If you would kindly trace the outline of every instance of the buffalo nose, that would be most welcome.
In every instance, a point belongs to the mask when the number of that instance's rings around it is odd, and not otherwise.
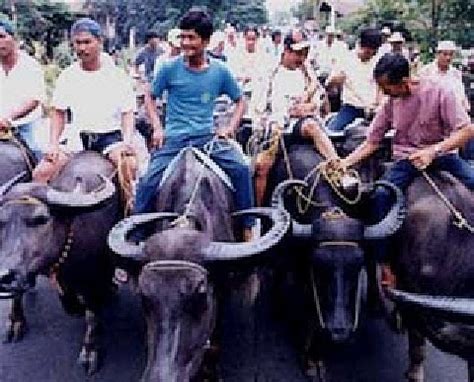
[[[345,342],[349,339],[351,334],[351,330],[346,328],[334,328],[330,330],[330,334],[332,342],[336,344],[341,344]]]

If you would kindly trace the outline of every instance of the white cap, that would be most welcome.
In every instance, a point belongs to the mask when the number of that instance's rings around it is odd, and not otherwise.
[[[333,26],[329,25],[325,28],[325,33],[328,34],[335,34],[336,32],[335,28]]]
[[[449,40],[445,40],[443,41],[439,41],[437,45],[436,51],[456,51],[456,45],[453,41]]]
[[[381,31],[382,34],[387,35],[391,35],[391,31],[388,27],[384,27]]]
[[[212,49],[216,48],[221,42],[225,42],[226,38],[225,33],[219,30],[216,30],[212,35],[210,39],[209,48]]]
[[[170,29],[167,35],[167,40],[170,45],[174,47],[180,47],[181,43],[181,37],[180,39],[181,34],[181,30],[176,28]]]
[[[405,42],[405,40],[403,36],[400,32],[394,32],[388,39],[387,41],[391,43],[401,42]]]

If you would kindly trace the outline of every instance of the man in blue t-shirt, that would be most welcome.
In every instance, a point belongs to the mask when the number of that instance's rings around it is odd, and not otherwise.
[[[212,140],[215,135],[226,138],[232,137],[240,122],[245,106],[241,91],[235,79],[224,64],[207,56],[206,49],[213,31],[212,20],[206,12],[196,9],[191,9],[180,22],[182,55],[164,64],[157,74],[152,87],[153,96],[160,97],[167,91],[167,101],[165,130],[164,131],[151,103],[147,107],[153,127],[152,143],[157,149],[152,153],[148,171],[140,181],[137,190],[135,212],[140,213],[153,211],[156,191],[164,170],[181,149],[188,146],[202,148]],[[210,156],[230,177],[235,188],[235,205],[237,210],[249,208],[254,206],[251,173],[240,152],[230,144],[214,145]],[[213,116],[214,102],[217,97],[225,93],[237,104],[228,126],[214,130]],[[243,233],[250,235],[248,229]],[[250,218],[247,225],[251,225]]]

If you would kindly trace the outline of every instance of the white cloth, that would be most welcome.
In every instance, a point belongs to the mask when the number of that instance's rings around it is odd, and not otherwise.
[[[361,61],[356,52],[351,51],[348,55],[346,60],[341,61],[336,65],[332,75],[338,75],[342,73],[346,76],[343,87],[342,98],[343,104],[348,104],[360,108],[367,108],[375,105],[377,92],[377,86],[373,74],[374,68],[378,58],[374,57],[368,61],[364,62]]]
[[[280,64],[272,80],[271,76],[266,80],[264,86],[260,87],[258,93],[256,93],[256,101],[253,106],[258,115],[265,111],[267,100],[269,101],[271,108],[271,114],[269,118],[270,121],[277,122],[280,126],[284,126],[288,116],[288,110],[294,101],[299,99],[304,95],[306,84],[305,77],[301,69],[291,70],[281,65]],[[316,103],[317,111],[321,105],[320,99],[322,94],[324,95],[323,89],[318,89],[314,94],[311,101]],[[268,100],[268,94],[269,86],[272,86],[271,98]],[[318,84],[314,78],[313,83]]]
[[[87,131],[97,133],[104,133],[121,130],[121,118],[123,113],[136,110],[136,100],[131,81],[121,69],[109,64],[101,64],[100,69],[96,71],[86,71],[81,68],[80,63],[76,62],[62,72],[58,78],[53,96],[52,106],[60,110],[72,109],[72,127],[78,131]]]
[[[314,60],[319,67],[319,70],[323,72],[331,72],[336,65],[340,62],[344,61],[347,57],[348,51],[346,47],[343,42],[335,40],[329,47],[326,40],[323,40],[316,43],[312,48],[310,55],[311,59]]]
[[[264,79],[271,69],[272,65],[272,61],[268,54],[261,50],[257,50],[252,53],[249,52],[243,47],[235,51],[233,55],[228,58],[228,67],[237,79],[244,78],[250,78],[249,82],[243,84],[243,91],[252,93],[255,84],[257,84]]]
[[[45,101],[46,95],[46,90],[43,71],[39,63],[33,58],[29,56],[23,51],[18,51],[18,60],[7,75],[4,70],[0,68],[0,117],[5,118],[9,117],[11,113],[22,105],[29,101],[36,100],[40,102],[38,106],[27,115],[20,119],[14,121],[15,127],[37,121],[42,117],[41,103]]]
[[[437,64],[436,59],[434,61],[424,66],[419,70],[418,75],[421,77],[429,77],[437,79],[442,81],[446,86],[450,86],[454,91],[456,95],[461,101],[466,108],[467,108],[469,104],[466,95],[463,82],[462,81],[462,72],[456,68],[450,65],[447,71],[444,72],[440,70]]]

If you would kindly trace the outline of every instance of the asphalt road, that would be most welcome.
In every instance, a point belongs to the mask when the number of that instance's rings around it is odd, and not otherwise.
[[[86,378],[81,367],[75,364],[80,345],[84,326],[82,319],[71,318],[63,312],[55,293],[45,280],[41,280],[35,291],[26,295],[26,314],[30,329],[23,341],[15,344],[0,344],[0,382],[70,382],[89,381],[126,382],[138,381],[145,362],[144,327],[139,298],[126,288],[121,289],[118,298],[107,307],[103,314],[105,325],[102,342],[104,352],[103,367],[94,377]],[[260,312],[263,316],[257,319],[258,339],[252,345],[238,344],[239,330],[232,315],[228,313],[224,323],[225,332],[221,360],[222,379],[226,382],[301,382],[308,381],[301,371],[298,353],[292,344],[290,332],[283,321],[274,320],[267,309],[261,307]],[[366,319],[353,342],[331,350],[328,355],[328,382],[403,382],[403,373],[407,365],[407,342],[405,336],[392,333],[382,319]],[[465,363],[457,358],[440,352],[430,346],[427,365],[427,382],[462,382],[467,380],[467,371]],[[5,322],[10,304],[6,301],[0,301],[0,321]]]

